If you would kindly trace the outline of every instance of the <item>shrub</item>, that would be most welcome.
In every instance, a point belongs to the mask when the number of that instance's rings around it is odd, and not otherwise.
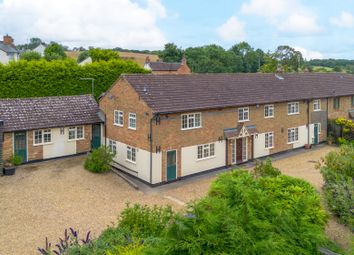
[[[94,150],[90,153],[86,159],[85,164],[85,169],[86,169],[91,172],[97,173],[101,173],[109,171],[111,168],[110,163],[112,162],[114,155],[110,150],[108,147],[103,146]]]
[[[21,164],[22,164],[23,160],[21,156],[14,154],[16,155],[11,155],[10,160],[9,158],[9,162],[14,166],[17,166]]]
[[[235,171],[220,176],[212,185],[208,195],[188,208],[188,217],[180,215],[168,226],[165,236],[155,245],[146,248],[146,254],[267,254],[318,254],[318,246],[326,242],[324,231],[326,220],[325,211],[321,209],[319,196],[310,184],[302,180],[286,176],[254,178],[251,174],[245,171]]]
[[[254,169],[254,173],[256,177],[264,177],[268,176],[271,177],[275,177],[281,174],[280,170],[277,168],[273,167],[271,158],[267,158],[266,160],[262,161],[257,161]]]
[[[354,192],[353,178],[354,174],[354,147],[353,143],[348,145],[342,145],[339,152],[331,152],[324,158],[319,166],[325,182],[323,187],[327,203],[330,210],[337,216],[338,216],[341,222],[348,225],[352,229],[354,229],[354,210],[353,206]]]
[[[87,81],[81,81],[80,78],[90,77],[95,79],[95,97],[97,98],[111,86],[118,78],[123,73],[146,73],[148,72],[132,61],[120,60],[103,61],[95,62],[89,65],[80,66],[74,60],[69,59],[65,60],[55,60],[49,62],[44,60],[36,61],[22,61],[12,62],[7,65],[0,65],[0,98],[13,98],[72,95],[85,94],[91,93],[91,83]]]
[[[32,61],[36,60],[40,60],[41,58],[41,57],[40,53],[33,51],[26,51],[22,53],[21,52],[20,59],[23,60]]]
[[[175,215],[170,207],[159,207],[155,206],[151,208],[137,204],[131,207],[128,205],[126,209],[120,214],[118,226],[128,231],[135,237],[143,238],[152,237],[156,237],[162,235],[163,231],[168,225],[169,222],[173,219]]]

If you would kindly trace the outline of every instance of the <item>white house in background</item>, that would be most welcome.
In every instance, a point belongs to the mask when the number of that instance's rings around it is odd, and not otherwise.
[[[89,57],[85,59],[78,64],[82,66],[84,65],[93,63],[92,62],[92,59],[93,58]]]
[[[5,64],[9,63],[11,61],[18,61],[19,59],[19,54],[20,54],[19,50],[15,47],[13,38],[11,36],[7,35],[6,34],[3,38],[3,41],[0,41],[0,63]]]
[[[43,44],[41,44],[39,45],[33,49],[32,50],[33,52],[37,52],[38,53],[43,57],[44,57],[44,52],[46,48],[47,47]]]

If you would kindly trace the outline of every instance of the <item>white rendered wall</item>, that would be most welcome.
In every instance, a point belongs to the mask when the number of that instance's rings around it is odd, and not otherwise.
[[[72,141],[68,141],[68,128],[64,128],[64,134],[60,134],[60,128],[55,128],[51,129],[52,142],[48,144],[44,144],[43,147],[43,158],[45,159],[64,156],[76,154],[76,140]]]
[[[298,141],[294,143],[293,144],[293,148],[297,148],[302,147],[306,144],[308,143],[308,130],[306,125],[303,125],[298,127]]]
[[[137,162],[133,163],[127,160],[127,144],[116,141],[116,146],[117,152],[114,161],[124,167],[121,170],[125,171],[147,182],[150,182],[150,152],[139,148],[137,148],[136,155],[136,161]],[[152,184],[159,183],[162,181],[161,175],[162,161],[162,157],[161,153],[152,153]],[[109,145],[109,139],[107,139],[107,145]]]
[[[226,160],[226,145],[225,141],[215,141],[215,156],[207,159],[197,160],[197,149],[198,145],[187,147],[183,147],[181,150],[181,162],[176,163],[181,164],[182,176],[185,176],[205,171],[207,170],[225,166]]]
[[[270,150],[265,148],[265,133],[261,133],[259,134],[254,136],[254,158],[258,158],[263,157],[269,155],[270,155]]]
[[[1,50],[0,51],[0,63],[5,64],[9,63],[8,62],[8,60],[7,53]]]

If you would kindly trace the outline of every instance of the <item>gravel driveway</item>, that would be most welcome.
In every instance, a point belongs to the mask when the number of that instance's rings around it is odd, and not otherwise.
[[[38,254],[35,249],[39,246],[44,246],[45,237],[54,242],[61,236],[65,228],[72,227],[84,233],[90,229],[95,237],[108,225],[115,223],[119,214],[125,207],[127,202],[154,205],[170,205],[177,209],[182,209],[184,204],[205,195],[211,182],[216,174],[206,175],[159,187],[143,192],[135,190],[119,177],[112,172],[99,175],[88,172],[83,169],[84,156],[49,161],[23,166],[18,168],[15,176],[0,178],[0,255]],[[319,190],[322,184],[321,174],[314,168],[314,162],[330,151],[335,150],[335,147],[323,146],[313,150],[305,151],[300,151],[294,155],[274,161],[274,165],[282,170],[284,174],[306,179]],[[328,230],[333,239],[340,242],[346,246],[350,237],[350,231],[332,220],[329,225]]]

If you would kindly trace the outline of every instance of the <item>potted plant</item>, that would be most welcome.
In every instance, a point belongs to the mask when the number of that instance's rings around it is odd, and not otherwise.
[[[5,162],[4,165],[3,174],[6,175],[13,175],[15,174],[16,166],[20,165],[22,162],[22,158],[20,156],[16,155],[12,155],[9,160],[10,161]]]

